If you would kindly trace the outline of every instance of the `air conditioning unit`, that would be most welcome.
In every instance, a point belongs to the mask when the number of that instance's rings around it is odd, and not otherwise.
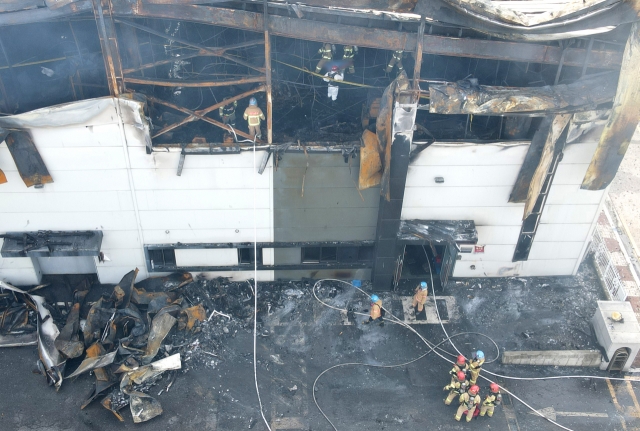
[[[634,311],[630,303],[625,301],[598,301],[597,309],[592,319],[592,323],[597,340],[603,348],[606,355],[600,367],[604,370],[615,371],[628,371],[640,349],[640,328]]]

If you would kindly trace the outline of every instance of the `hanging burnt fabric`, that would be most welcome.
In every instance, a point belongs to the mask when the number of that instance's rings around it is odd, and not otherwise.
[[[359,191],[380,185],[382,174],[382,170],[381,147],[376,134],[366,129],[363,133],[362,138],[363,146],[360,151],[360,166],[358,184]]]
[[[24,131],[13,131],[6,137],[6,143],[22,179],[27,187],[38,186],[54,182],[29,133]]]

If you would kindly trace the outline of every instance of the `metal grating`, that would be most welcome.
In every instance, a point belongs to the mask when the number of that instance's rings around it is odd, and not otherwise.
[[[611,300],[622,301],[626,300],[627,294],[613,260],[608,250],[600,232],[601,227],[598,224],[594,230],[591,246],[591,250],[593,254],[597,270],[610,296]]]

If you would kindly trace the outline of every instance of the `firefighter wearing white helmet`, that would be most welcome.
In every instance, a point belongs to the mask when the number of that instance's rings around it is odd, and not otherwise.
[[[416,316],[423,312],[427,300],[428,292],[428,287],[427,282],[423,281],[415,288],[412,305],[414,309]]]
[[[502,397],[500,392],[500,388],[498,384],[492,382],[490,385],[490,393],[486,395],[481,407],[480,412],[480,416],[484,417],[486,414],[488,417],[492,417],[495,407],[501,405]]]
[[[470,422],[477,407],[481,402],[481,398],[478,393],[479,393],[479,387],[476,385],[472,385],[466,393],[462,394],[459,398],[460,405],[455,415],[455,420],[460,421],[463,414],[466,410],[466,421]]]
[[[474,385],[476,384],[478,377],[481,371],[482,366],[485,361],[485,356],[482,350],[477,350],[473,355],[469,363],[469,371],[471,376],[470,381],[471,384]]]
[[[265,120],[265,117],[262,111],[257,105],[257,101],[253,96],[250,100],[249,105],[246,109],[243,117],[248,123],[249,132],[253,140],[257,136],[258,139],[261,138],[261,134],[260,125],[261,120]]]
[[[368,320],[363,321],[363,324],[367,324],[378,321],[380,322],[380,326],[384,326],[383,317],[383,313],[382,302],[380,298],[374,293],[370,298],[371,302],[370,307],[370,316]]]

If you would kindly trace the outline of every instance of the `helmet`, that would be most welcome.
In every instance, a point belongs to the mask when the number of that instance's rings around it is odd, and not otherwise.
[[[422,290],[428,289],[427,288],[427,283],[424,281],[422,281],[420,285]]]
[[[458,365],[464,365],[466,363],[466,359],[463,355],[459,355],[457,358],[456,363]]]
[[[331,67],[331,71],[337,72],[339,70],[338,66],[335,65]]]
[[[376,295],[375,294],[371,295],[371,301],[373,302],[377,302],[379,299],[380,298]]]
[[[466,380],[466,374],[463,372],[461,371],[457,373],[457,377],[460,382],[461,380],[461,382]]]
[[[257,105],[257,101],[255,97],[252,97],[249,102],[249,103],[251,106],[255,106]]]
[[[476,357],[480,359],[484,359],[485,355],[484,355],[483,351],[479,350],[476,353]]]
[[[469,393],[472,395],[477,395],[479,391],[479,387],[476,385],[472,385],[469,389]]]
[[[491,392],[495,393],[499,392],[499,385],[495,383],[491,383],[490,386],[490,388]]]

